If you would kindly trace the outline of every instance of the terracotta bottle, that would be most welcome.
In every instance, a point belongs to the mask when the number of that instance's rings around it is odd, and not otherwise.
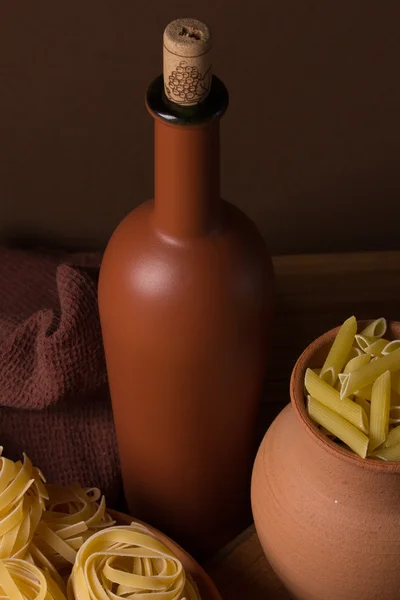
[[[254,428],[264,377],[272,312],[272,266],[262,238],[253,223],[236,207],[220,199],[219,156],[219,121],[228,104],[228,94],[222,82],[211,74],[211,36],[205,24],[189,19],[181,19],[170,24],[164,32],[164,75],[154,81],[147,93],[147,107],[155,122],[155,185],[154,200],[146,202],[129,214],[116,229],[108,245],[102,262],[99,285],[99,306],[109,380],[125,493],[131,514],[159,528],[196,553],[211,550],[223,543],[241,527],[248,503],[252,459],[254,455]]]

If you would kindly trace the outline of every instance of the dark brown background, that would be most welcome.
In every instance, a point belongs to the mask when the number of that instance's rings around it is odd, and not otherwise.
[[[1,239],[29,238],[71,246],[102,247],[117,223],[133,206],[152,195],[152,125],[142,103],[147,84],[161,70],[161,38],[164,25],[177,16],[195,16],[211,24],[215,41],[215,69],[231,90],[231,107],[223,123],[223,194],[244,209],[256,220],[274,253],[357,249],[400,248],[398,236],[400,211],[400,72],[399,0],[335,0],[206,0],[202,3],[191,0],[68,0],[10,0],[0,3],[0,235]]]

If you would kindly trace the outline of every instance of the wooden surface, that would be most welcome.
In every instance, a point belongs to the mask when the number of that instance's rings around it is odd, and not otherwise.
[[[359,319],[383,317],[400,320],[400,251],[375,253],[289,256],[274,259],[276,274],[277,304],[274,336],[260,430],[260,437],[264,433],[271,421],[289,401],[288,382],[294,362],[303,349],[315,338],[327,330],[339,324],[352,314]],[[250,527],[220,552],[208,566],[208,570],[225,600],[289,600],[289,596],[274,574],[263,554],[254,527]]]

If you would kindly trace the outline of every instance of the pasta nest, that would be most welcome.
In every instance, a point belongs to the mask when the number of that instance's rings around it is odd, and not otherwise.
[[[40,471],[33,467],[28,457],[24,454],[24,460],[15,462],[2,456],[2,447],[0,447],[0,559],[17,558],[23,558],[27,552],[45,508],[45,502],[48,497],[47,491],[44,485],[44,478]]]
[[[46,501],[46,508],[38,525],[29,550],[34,562],[44,569],[49,571],[54,579],[61,585],[63,581],[70,573],[77,556],[77,552],[84,542],[94,533],[115,523],[106,512],[106,505],[104,496],[100,498],[100,491],[96,488],[83,489],[77,484],[72,484],[67,486],[47,485],[48,497]]]
[[[68,584],[68,600],[118,600],[118,598],[131,598],[137,595],[139,600],[199,600],[199,595],[193,581],[186,575],[182,564],[172,551],[151,533],[148,528],[138,523],[133,523],[129,526],[116,526],[94,534],[80,548]]]
[[[48,573],[43,573],[39,568],[25,560],[19,559],[5,559],[0,561],[0,597],[9,600],[65,600],[65,596],[57,584],[53,581]]]

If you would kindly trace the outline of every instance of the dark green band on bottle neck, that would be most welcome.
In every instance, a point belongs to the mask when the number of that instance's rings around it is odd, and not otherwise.
[[[146,105],[150,113],[155,117],[163,121],[172,125],[189,126],[199,126],[211,121],[222,117],[228,107],[229,99],[228,91],[222,81],[213,75],[210,92],[204,101],[198,104],[191,106],[182,106],[170,101],[166,96],[164,90],[164,82],[162,74],[152,82],[148,89],[146,96]]]

